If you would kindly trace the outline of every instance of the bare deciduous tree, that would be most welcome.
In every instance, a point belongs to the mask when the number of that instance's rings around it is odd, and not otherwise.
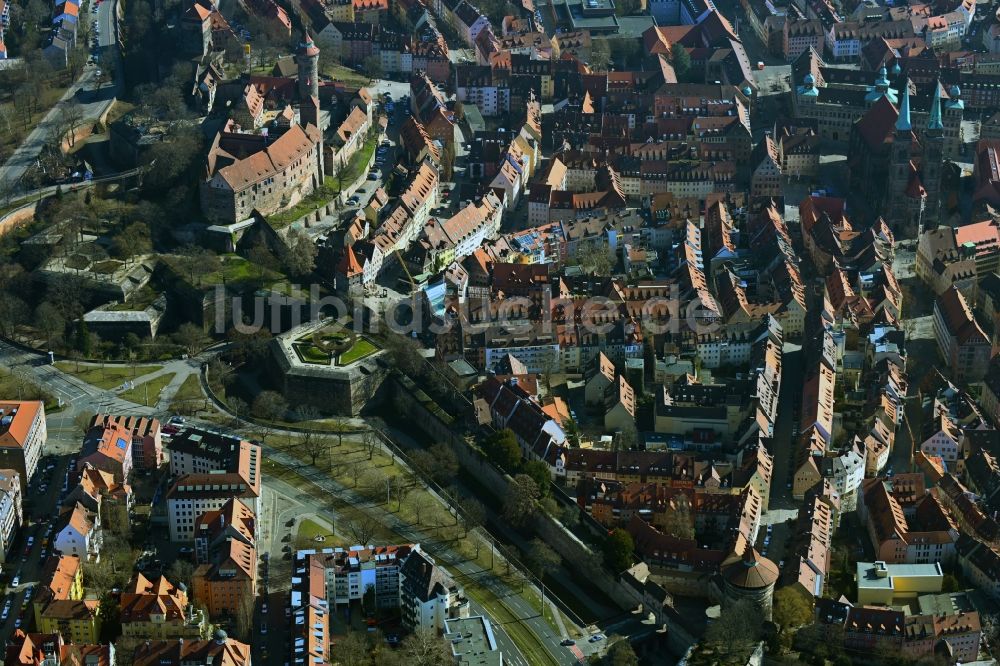
[[[347,533],[356,544],[361,545],[368,545],[376,534],[379,528],[379,522],[364,514],[363,516],[349,521],[345,527]]]

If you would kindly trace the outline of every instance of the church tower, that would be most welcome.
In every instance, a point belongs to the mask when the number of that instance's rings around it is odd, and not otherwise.
[[[300,101],[312,97],[319,99],[319,76],[318,67],[319,51],[306,29],[304,30],[302,40],[297,51],[296,58],[298,69],[298,86]]]
[[[891,227],[895,229],[908,224],[906,194],[911,174],[911,157],[913,136],[910,113],[909,80],[904,78],[902,85],[903,89],[893,139],[890,150],[888,185],[885,195],[886,199],[886,217]]]
[[[944,127],[942,118],[941,97],[941,82],[936,81],[929,118],[924,136],[922,171],[923,175],[923,182],[927,195],[924,220],[927,228],[936,228],[939,214],[944,153]]]

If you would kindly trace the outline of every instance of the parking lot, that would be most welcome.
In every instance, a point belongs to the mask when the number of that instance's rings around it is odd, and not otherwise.
[[[22,526],[16,535],[2,568],[4,600],[0,612],[0,639],[5,643],[16,629],[30,629],[33,624],[30,603],[41,575],[43,564],[52,552],[52,540],[58,519],[59,503],[68,490],[67,478],[69,458],[46,455],[41,458],[23,497],[23,515]]]

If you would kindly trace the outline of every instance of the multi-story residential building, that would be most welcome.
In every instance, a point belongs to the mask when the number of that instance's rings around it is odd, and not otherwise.
[[[977,271],[974,250],[959,243],[955,227],[939,227],[922,232],[919,239],[915,264],[915,272],[933,291],[937,296],[953,286],[961,292],[968,302],[975,302]]]
[[[162,445],[162,434],[160,420],[153,418],[134,416],[116,416],[104,414],[96,414],[90,424],[90,428],[105,427],[116,425],[131,433],[132,469],[150,470],[158,468],[165,460]]]
[[[459,261],[477,250],[486,240],[495,238],[499,234],[503,208],[500,201],[494,192],[488,191],[480,200],[472,202],[450,218],[443,220],[431,218],[424,228],[425,238],[421,240],[421,245],[426,251],[430,267],[435,271],[440,270],[455,261]]]
[[[170,474],[177,478],[187,474],[205,474],[218,471],[235,472],[242,474],[250,485],[260,486],[259,469],[262,463],[260,446],[239,438],[193,428],[187,428],[175,434],[169,445]]]
[[[59,633],[72,643],[87,644],[97,642],[100,629],[99,602],[83,598],[83,572],[80,558],[72,555],[57,555],[50,558],[45,564],[38,589],[33,600],[35,626],[41,633]]]
[[[783,572],[785,580],[807,595],[818,598],[822,596],[830,570],[833,535],[838,523],[840,508],[839,497],[832,485],[828,481],[810,493],[810,497],[799,510],[798,516],[793,530],[793,555],[786,559],[787,564]]]
[[[355,106],[344,121],[338,126],[332,142],[337,149],[334,161],[342,168],[346,168],[352,156],[363,146],[370,127],[370,119],[367,113],[359,107]]]
[[[319,551],[311,550],[297,551],[292,569],[305,575],[306,567],[321,567],[325,602],[332,612],[341,605],[362,600],[369,588],[373,591],[377,608],[394,608],[400,605],[400,569],[409,553],[421,550],[419,544],[381,546],[353,546],[349,548],[326,548]]]
[[[824,52],[825,33],[821,21],[807,18],[795,19],[790,16],[785,19],[782,32],[782,49],[784,58],[788,61],[795,59],[805,51],[811,48],[820,53]]]
[[[100,512],[91,513],[83,504],[77,502],[70,507],[63,508],[56,523],[56,530],[53,536],[52,541],[54,551],[67,555],[72,555],[84,559],[97,560],[102,542]]]
[[[994,357],[984,378],[983,383],[983,390],[981,398],[983,409],[994,424],[1000,424],[1000,358]]]
[[[782,175],[792,178],[813,177],[817,176],[820,160],[820,139],[817,132],[817,123],[810,118],[800,120],[785,120],[776,122],[774,133],[775,140],[778,145],[779,163]]]
[[[251,610],[257,587],[257,552],[255,547],[238,539],[230,538],[212,554],[210,562],[198,566],[192,577],[193,595],[194,599],[203,604],[212,616],[219,614],[234,618],[246,609],[249,603]]]
[[[256,516],[245,504],[235,498],[226,502],[219,510],[204,512],[196,518],[194,531],[195,549],[195,559],[198,564],[208,563],[214,553],[230,539],[237,539],[253,547],[257,535]]]
[[[984,378],[994,351],[990,341],[976,319],[964,296],[953,285],[939,295],[934,304],[934,332],[939,353],[947,364],[954,379],[959,382],[973,382]]]
[[[499,75],[506,70],[493,70],[490,66],[470,65],[457,67],[456,72],[457,99],[464,104],[471,104],[477,107],[484,117],[494,117],[507,114],[510,109],[510,90],[508,78]]]
[[[469,616],[469,602],[464,596],[461,589],[446,571],[425,554],[414,550],[408,554],[399,570],[399,603],[403,625],[410,631],[429,630],[439,633],[444,631],[446,620]]]
[[[972,250],[978,276],[985,276],[1000,270],[1000,220],[993,214],[986,219],[953,228],[957,245]]]
[[[16,630],[8,643],[5,662],[6,666],[70,666],[78,664],[89,666],[115,666],[116,651],[113,644],[92,644],[66,643],[62,633],[26,633]]]
[[[137,572],[126,588],[122,590],[119,600],[120,616],[123,638],[129,640],[168,640],[175,639],[196,640],[204,638],[208,627],[206,614],[189,603],[186,589],[182,586],[173,584],[164,576],[152,580]]]
[[[328,662],[330,653],[330,636],[329,609],[325,578],[325,569],[319,557],[307,557],[301,558],[296,554],[290,598],[290,632],[292,636],[292,659],[296,664]]]
[[[131,449],[132,443],[132,434],[125,428],[116,424],[91,428],[85,436],[80,455],[79,462],[114,475],[115,480],[121,483],[127,482],[131,475],[133,461]]]
[[[100,515],[101,524],[123,527],[129,524],[134,498],[131,488],[128,484],[118,482],[111,473],[97,469],[88,463],[84,463],[83,467],[79,472],[79,482],[71,488],[62,502],[63,507],[72,507],[79,503],[90,513]]]
[[[244,475],[237,472],[218,471],[205,474],[187,474],[180,477],[166,493],[167,512],[170,540],[176,542],[193,540],[196,535],[195,528],[198,518],[205,513],[219,510],[228,502],[234,498],[242,503],[255,515],[260,515],[260,484],[252,485]]]
[[[782,192],[780,156],[774,139],[770,136],[765,136],[755,148],[750,157],[751,184],[750,193],[752,197],[782,197]]]
[[[229,638],[224,630],[218,629],[211,640],[163,640],[145,641],[136,648],[131,663],[135,666],[188,666],[192,664],[200,664],[214,666],[252,666],[250,645]]]
[[[567,440],[566,435],[559,423],[543,410],[542,406],[513,378],[503,383],[495,377],[490,377],[478,390],[478,394],[485,402],[488,407],[494,427],[498,429],[509,428],[513,432],[525,458],[531,459],[546,458],[549,452],[564,445]]]
[[[889,564],[929,564],[952,561],[955,555],[955,543],[958,538],[957,526],[939,501],[931,495],[926,495],[911,503],[909,521],[901,503],[890,488],[890,482],[877,478],[866,481],[858,506],[861,519],[865,522],[878,559]],[[897,482],[904,483],[901,477]]]
[[[323,181],[323,144],[321,131],[311,123],[304,127],[294,124],[277,139],[267,135],[225,131],[216,135],[208,152],[205,174],[200,186],[201,211],[210,219],[226,223],[233,223],[247,219],[254,210],[265,216],[274,214],[297,203],[312,193]]]
[[[454,25],[465,43],[469,46],[474,48],[478,37],[484,31],[491,28],[489,19],[484,15],[472,4],[468,2],[463,2],[453,11],[454,21]]]
[[[18,473],[23,493],[34,472],[47,438],[47,434],[44,404],[39,401],[22,401],[20,402],[0,402],[0,468],[13,469]]]
[[[947,612],[906,616],[904,623],[905,634],[902,649],[903,656],[916,660],[936,653],[941,643],[947,644],[956,663],[968,663],[977,661],[982,637],[982,628],[979,613],[973,610],[958,612],[951,610]]]
[[[16,532],[22,523],[22,501],[21,488],[18,471],[7,469],[0,469],[0,562],[6,561],[12,543],[16,536]]]
[[[959,565],[963,574],[975,588],[983,592],[995,601],[1000,601],[1000,554],[987,544],[976,538],[968,535],[962,535],[956,545]]]

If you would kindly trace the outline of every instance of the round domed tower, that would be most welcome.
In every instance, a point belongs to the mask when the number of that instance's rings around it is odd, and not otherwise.
[[[747,600],[754,604],[769,621],[771,617],[774,587],[780,573],[778,567],[769,559],[761,555],[751,546],[747,544],[742,555],[734,554],[725,560],[720,568],[723,584],[723,605],[730,605],[738,601]]]
[[[228,639],[228,635],[223,629],[219,628],[214,632],[213,637],[216,643],[221,644],[225,644]]]
[[[957,85],[953,85],[949,91],[949,100],[946,106],[950,109],[964,109],[964,103],[961,98],[961,88]]]
[[[319,75],[318,68],[319,50],[307,31],[304,31],[302,40],[297,50],[296,57],[298,68],[298,87],[301,100],[311,97],[319,98]]]

